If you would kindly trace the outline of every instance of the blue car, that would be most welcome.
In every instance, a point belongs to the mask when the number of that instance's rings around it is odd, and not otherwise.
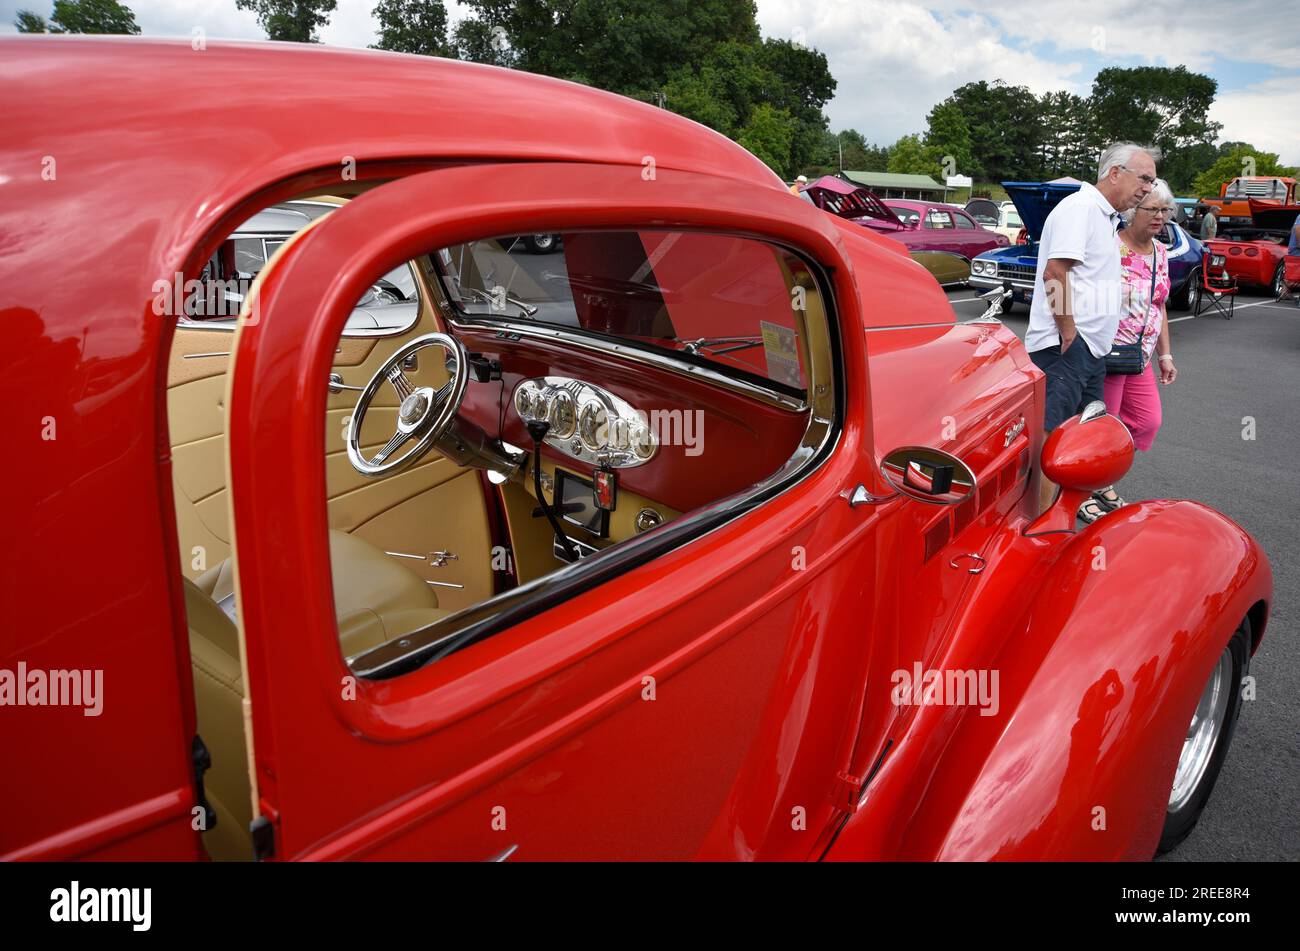
[[[990,250],[976,256],[972,261],[969,285],[979,288],[1001,287],[1009,279],[1013,288],[1013,296],[1003,303],[1003,313],[1009,312],[1015,301],[1028,304],[1033,290],[1037,265],[1038,245],[1047,216],[1060,200],[1078,189],[1080,184],[1072,179],[1044,183],[1004,182],[1003,186],[1019,212],[1028,236],[1028,243]],[[1198,286],[1202,259],[1202,246],[1200,241],[1175,222],[1168,222],[1157,239],[1167,247],[1172,287],[1168,307],[1185,311],[1191,306]]]

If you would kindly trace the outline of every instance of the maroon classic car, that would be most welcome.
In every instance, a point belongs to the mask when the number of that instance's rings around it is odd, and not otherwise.
[[[964,284],[969,278],[971,260],[980,253],[1010,244],[1006,237],[984,229],[965,211],[953,205],[898,199],[883,201],[870,190],[834,176],[825,176],[806,187],[803,192],[815,205],[831,213],[851,220],[900,242],[907,247],[912,258],[929,270],[941,285]]]

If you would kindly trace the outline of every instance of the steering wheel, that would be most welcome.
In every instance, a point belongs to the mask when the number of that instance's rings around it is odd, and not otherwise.
[[[368,477],[381,477],[404,470],[420,459],[449,429],[463,400],[468,378],[468,359],[463,345],[450,335],[441,332],[422,335],[401,346],[375,373],[361,392],[351,417],[347,435],[347,451],[349,460],[356,471]],[[363,456],[360,446],[360,436],[365,416],[379,389],[386,382],[393,387],[400,401],[396,432],[384,447],[369,461]],[[402,363],[417,351],[437,346],[445,352],[445,364],[450,374],[448,382],[440,388],[413,385],[403,371]],[[394,453],[411,440],[415,444],[399,457],[392,458]]]

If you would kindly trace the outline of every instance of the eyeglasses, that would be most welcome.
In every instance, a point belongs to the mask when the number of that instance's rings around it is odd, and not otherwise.
[[[1165,206],[1158,207],[1138,206],[1138,210],[1146,212],[1154,217],[1159,216],[1169,217],[1175,213],[1176,209]]]
[[[1150,186],[1154,186],[1158,179],[1149,175],[1138,175],[1131,169],[1121,164],[1122,165],[1117,166],[1131,174],[1133,174],[1146,184]]]

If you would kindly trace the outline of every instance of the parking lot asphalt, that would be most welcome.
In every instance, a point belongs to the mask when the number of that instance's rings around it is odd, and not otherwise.
[[[1276,598],[1263,643],[1250,664],[1258,696],[1243,709],[1233,743],[1211,799],[1196,829],[1167,861],[1295,861],[1300,858],[1300,645],[1296,632],[1300,586],[1300,427],[1296,405],[1300,394],[1300,307],[1242,294],[1231,322],[1213,314],[1170,311],[1171,346],[1180,375],[1175,383],[1161,387],[1163,425],[1150,452],[1139,453],[1132,470],[1117,487],[1124,499],[1185,498],[1203,501],[1237,521],[1259,541],[1271,560]],[[954,289],[947,294],[959,321],[976,317],[985,310],[972,289]],[[1003,322],[1023,339],[1029,308],[1018,304]],[[1196,557],[1196,539],[1188,539],[1187,557]],[[1164,596],[1157,586],[1147,593],[1152,599]]]

